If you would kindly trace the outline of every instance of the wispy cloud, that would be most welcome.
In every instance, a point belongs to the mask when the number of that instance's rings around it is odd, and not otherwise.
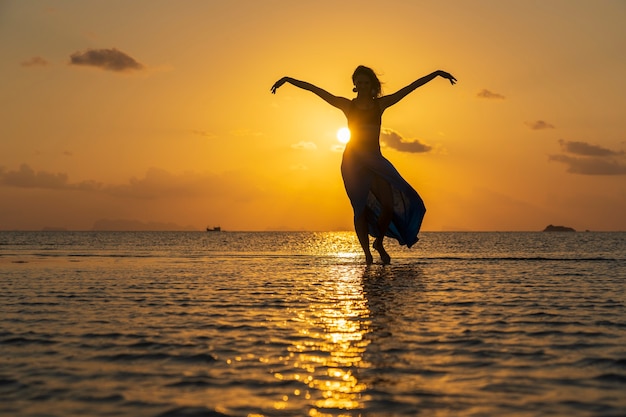
[[[75,52],[70,57],[70,65],[88,66],[96,67],[105,70],[117,72],[125,72],[145,69],[145,66],[137,61],[129,55],[114,48],[111,49],[89,49],[83,52]]]
[[[131,178],[127,184],[106,185],[101,190],[110,195],[123,198],[146,200],[159,199],[181,199],[211,196],[215,199],[226,199],[238,201],[245,201],[253,199],[264,193],[257,188],[255,178],[251,178],[248,174],[233,172],[225,173],[220,175],[208,173],[187,172],[180,174],[175,174],[159,168],[150,168],[143,178]]]
[[[21,62],[20,65],[27,68],[34,67],[45,67],[50,65],[48,61],[42,57],[38,56],[35,56]]]
[[[609,156],[619,156],[624,155],[624,151],[614,151],[607,148],[602,147],[598,145],[593,145],[585,142],[573,141],[567,141],[560,139],[559,143],[563,151],[566,152],[578,155],[587,156],[608,157]]]
[[[555,129],[555,126],[543,120],[536,120],[538,121],[530,122],[525,122],[525,123],[530,129],[535,130]]]
[[[36,171],[27,164],[22,164],[18,170],[6,170],[0,166],[0,186],[4,186],[20,188],[33,188],[55,190],[71,190],[104,194],[120,198],[142,200],[202,197],[207,195],[216,196],[239,201],[247,200],[264,193],[253,185],[256,179],[241,173],[226,173],[222,175],[189,172],[177,175],[161,169],[155,168],[150,168],[142,178],[130,178],[127,183],[117,184],[106,184],[91,180],[87,180],[79,182],[70,182],[67,173],[53,173],[45,171]]]
[[[216,135],[213,134],[209,132],[202,130],[201,130],[194,129],[190,131],[195,135],[212,139],[216,138]]]
[[[498,93],[492,92],[486,89],[484,89],[477,93],[477,97],[487,99],[492,99],[501,100],[506,99],[504,95]]]
[[[556,155],[549,155],[549,161],[564,163],[567,167],[567,172],[576,174],[587,175],[626,175],[626,163],[624,160],[625,151],[616,151],[597,145],[590,144],[585,142],[559,140],[559,143],[564,153]]]
[[[429,152],[432,148],[432,147],[417,140],[407,140],[401,136],[398,132],[388,128],[382,128],[380,138],[383,143],[387,146],[402,152],[420,153]]]
[[[296,149],[301,150],[312,151],[317,149],[317,145],[315,143],[307,141],[301,141],[299,142],[290,146],[294,149]]]
[[[0,170],[0,184],[23,188],[47,188],[58,189],[67,187],[68,179],[67,174],[61,173],[56,174],[43,171],[36,172],[29,166],[25,164],[22,164],[19,170],[9,171]]]
[[[560,155],[550,155],[548,160],[563,163],[567,165],[567,172],[576,174],[589,175],[626,175],[626,164],[620,162],[615,160],[609,160],[597,157],[585,158],[574,157],[562,154]]]
[[[71,183],[69,177],[66,173],[53,173],[45,171],[36,171],[27,164],[22,164],[18,170],[6,170],[0,167],[0,185],[19,188],[33,188],[40,189],[63,190],[98,191],[104,191],[108,189],[101,183],[89,180],[87,181]]]

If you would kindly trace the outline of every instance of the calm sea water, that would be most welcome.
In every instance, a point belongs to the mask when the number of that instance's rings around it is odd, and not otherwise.
[[[353,233],[204,233],[0,232],[0,415],[5,416],[620,416],[626,416],[626,233],[422,233],[420,242],[410,251],[388,242],[393,264],[366,267]]]

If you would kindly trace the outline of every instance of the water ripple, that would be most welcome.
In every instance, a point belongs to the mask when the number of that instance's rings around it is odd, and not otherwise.
[[[447,416],[626,415],[626,305],[623,280],[626,270],[622,249],[611,249],[622,237],[585,236],[595,253],[538,235],[426,235],[420,243],[430,256],[396,249],[392,265],[363,266],[358,257],[358,245],[349,234],[267,234],[227,234],[209,237],[204,234],[133,234],[120,241],[120,235],[71,234],[72,243],[63,242],[61,235],[36,235],[37,239],[57,239],[42,249],[20,234],[17,244],[1,242],[5,261],[0,279],[0,390],[2,415],[115,416],[412,416],[417,414]],[[553,247],[552,252],[538,256],[531,251],[538,247]],[[231,245],[220,250],[213,238]],[[479,257],[475,245],[491,252]],[[94,235],[104,247],[92,248]],[[23,255],[27,262],[12,262]]]

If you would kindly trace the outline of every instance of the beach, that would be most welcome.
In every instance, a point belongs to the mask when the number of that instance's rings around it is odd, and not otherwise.
[[[0,232],[0,350],[0,414],[16,416],[519,416],[618,416],[626,414],[626,233],[425,232],[411,250],[389,243],[392,264],[366,266],[353,232]]]

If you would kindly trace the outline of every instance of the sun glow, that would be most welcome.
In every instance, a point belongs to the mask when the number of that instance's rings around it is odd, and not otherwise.
[[[346,144],[349,142],[351,134],[349,129],[347,127],[343,127],[338,130],[336,135],[339,142]]]

